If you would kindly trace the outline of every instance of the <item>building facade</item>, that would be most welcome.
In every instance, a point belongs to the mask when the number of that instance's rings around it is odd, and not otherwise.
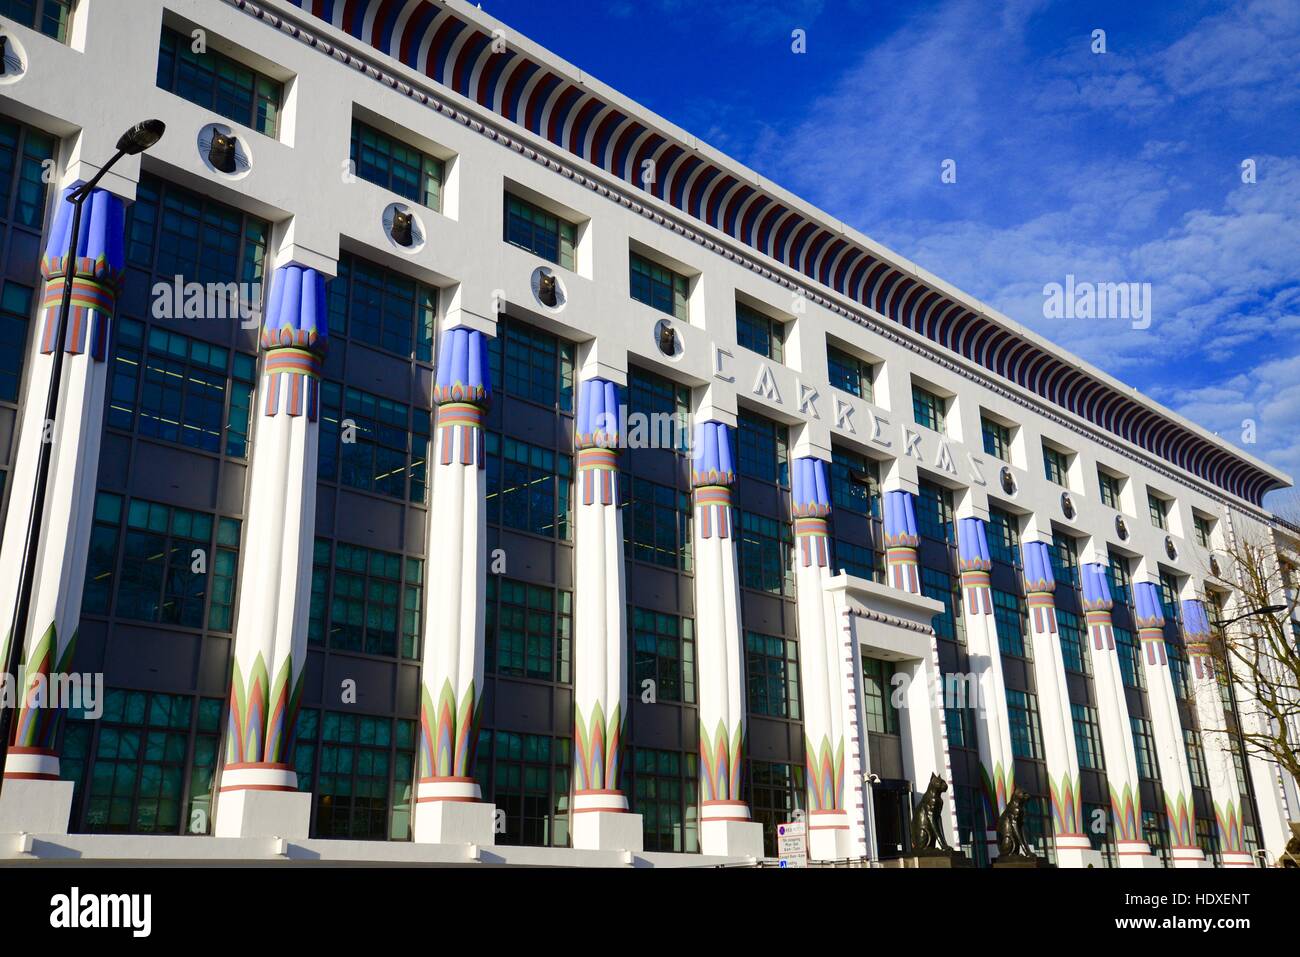
[[[1059,866],[1253,866],[1280,853],[1300,812],[1295,781],[1240,746],[1241,689],[1200,665],[1213,614],[1234,600],[1209,586],[1211,562],[1239,536],[1273,534],[1262,496],[1291,479],[1152,402],[782,190],[458,0],[0,0],[6,59],[0,82],[0,483],[4,513],[0,614],[11,620],[40,443],[55,443],[26,660],[31,675],[103,674],[102,709],[23,706],[6,768],[0,830],[56,834],[85,859],[130,854],[116,835],[154,835],[163,856],[213,859],[274,836],[357,859],[437,859],[468,843],[506,862],[703,864],[773,856],[778,822],[806,820],[814,858],[892,861],[907,853],[910,808],[935,775],[944,778],[947,839],[982,865],[996,857],[994,822],[1014,789],[1027,791],[1030,840]],[[150,116],[168,125],[154,149],[118,162],[91,200],[80,234],[59,422],[42,423],[71,225],[62,193],[109,161],[119,132]]]

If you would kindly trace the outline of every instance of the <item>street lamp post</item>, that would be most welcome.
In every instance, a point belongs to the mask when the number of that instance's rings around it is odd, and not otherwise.
[[[24,547],[21,574],[10,631],[10,638],[3,679],[16,683],[13,704],[8,708],[0,698],[0,790],[2,790],[14,719],[25,690],[16,686],[23,656],[45,507],[53,440],[52,426],[57,420],[68,317],[71,307],[83,206],[85,201],[114,164],[124,156],[139,154],[156,144],[166,130],[162,120],[150,119],[135,125],[119,138],[114,155],[90,180],[75,188],[65,199],[74,205],[69,242],[65,258],[64,282],[54,345],[43,427],[47,432],[40,446],[32,501]]]

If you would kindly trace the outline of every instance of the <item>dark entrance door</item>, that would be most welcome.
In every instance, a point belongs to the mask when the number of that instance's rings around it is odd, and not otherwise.
[[[910,849],[910,820],[911,816],[909,783],[905,780],[884,780],[871,786],[875,823],[877,852],[880,860],[896,859],[905,855]]]

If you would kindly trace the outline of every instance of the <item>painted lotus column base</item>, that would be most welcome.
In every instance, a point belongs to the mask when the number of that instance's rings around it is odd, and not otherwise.
[[[809,850],[809,854],[812,859],[825,861],[844,860],[853,855],[850,848],[851,838],[848,815],[843,809],[834,811],[812,811],[807,815]]]
[[[0,833],[68,834],[74,786],[72,781],[18,778],[6,776],[0,798]]]
[[[1222,867],[1253,867],[1257,866],[1256,861],[1250,853],[1246,852],[1222,852]]]
[[[576,849],[609,851],[614,850],[640,853],[644,848],[643,822],[642,815],[624,812],[601,810],[581,810],[575,806],[572,827],[572,847]]]
[[[1055,848],[1058,868],[1086,868],[1090,866],[1096,868],[1105,867],[1103,855],[1099,851],[1093,850],[1090,843],[1086,837],[1063,837],[1056,839]]]
[[[1148,844],[1143,841],[1119,841],[1116,845],[1116,854],[1118,867],[1122,869],[1157,869],[1163,867],[1163,863],[1158,856],[1152,853]]]
[[[1176,868],[1213,868],[1213,863],[1205,859],[1203,851],[1195,847],[1173,847],[1171,855],[1172,866]]]
[[[297,775],[293,768],[283,764],[273,763],[228,763],[222,770],[213,831],[216,837],[278,837],[286,839],[305,839],[310,835],[311,793],[297,791]]]
[[[700,843],[702,855],[714,856],[742,857],[760,859],[764,857],[763,829],[760,823],[745,820],[725,819],[706,820],[700,822]]]
[[[496,807],[482,801],[480,787],[473,777],[431,777],[420,779],[417,785],[413,840],[418,843],[447,844],[473,844],[483,846],[494,846],[496,830]]]

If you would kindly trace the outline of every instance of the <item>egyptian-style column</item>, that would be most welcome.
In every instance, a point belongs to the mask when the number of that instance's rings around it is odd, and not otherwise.
[[[741,794],[746,717],[745,664],[741,631],[740,594],[732,519],[731,488],[735,479],[729,426],[716,420],[697,423],[692,462],[695,513],[693,531],[695,566],[696,627],[700,729],[700,841],[703,854],[763,857],[762,825],[750,821],[750,811]]]
[[[57,422],[44,421],[56,345],[73,215],[69,186],[58,201],[41,268],[45,280],[38,337],[32,336],[28,355],[29,379],[12,476],[12,490],[0,555],[0,661],[6,661],[42,445],[51,442],[45,513],[39,518],[40,542],[24,642],[22,691],[4,771],[5,784],[0,805],[0,829],[66,833],[71,804],[71,783],[59,781],[59,760],[54,748],[63,709],[48,696],[50,677],[70,672],[75,649],[94,508],[108,368],[106,362],[112,315],[124,278],[123,199],[103,189],[95,189],[85,201],[77,241],[70,313],[67,320]]]
[[[849,858],[850,828],[846,804],[843,666],[837,659],[841,643],[839,624],[831,599],[823,587],[832,576],[828,519],[831,507],[825,460],[811,456],[794,459],[792,473],[792,513],[796,550],[797,615],[802,676],[805,759],[806,763],[810,850],[813,859],[836,860]]]
[[[1121,868],[1157,868],[1162,866],[1143,837],[1140,786],[1130,718],[1113,630],[1112,615],[1113,604],[1108,567],[1100,563],[1085,563],[1082,567],[1083,604],[1092,648],[1093,677],[1101,739],[1111,803],[1112,822],[1118,862]]]
[[[1138,628],[1152,721],[1171,843],[1171,856],[1174,867],[1203,867],[1208,865],[1196,840],[1195,815],[1190,775],[1181,723],[1169,669],[1163,628],[1165,624],[1159,586],[1149,581],[1134,584],[1134,616]]]
[[[300,703],[311,597],[321,369],[327,347],[327,303],[324,277],[315,270],[291,263],[275,269],[260,339],[264,357],[248,495],[246,535],[234,645],[225,760],[219,776],[214,833],[220,837],[263,836],[306,838],[309,830],[310,794],[299,793],[292,757],[294,726]]]
[[[883,534],[886,551],[886,564],[889,582],[894,588],[914,594],[921,594],[918,555],[919,538],[915,516],[914,499],[912,493],[902,490],[886,491],[883,497],[884,521]]]
[[[426,581],[417,795],[413,837],[418,843],[465,843],[489,846],[495,844],[495,808],[483,802],[474,771],[484,667],[486,590],[486,482],[483,420],[491,395],[487,337],[478,330],[458,326],[443,331],[439,346],[433,401],[437,405],[435,447],[431,473],[432,489],[427,532],[431,562]],[[445,560],[432,562],[435,553]]]
[[[1199,722],[1207,776],[1214,806],[1222,860],[1224,867],[1254,867],[1256,862],[1246,847],[1242,809],[1249,796],[1241,793],[1238,785],[1222,699],[1211,646],[1212,634],[1204,603],[1198,599],[1182,600],[1184,638],[1190,662],[1192,696]]]
[[[1079,781],[1079,768],[1063,660],[1059,640],[1054,597],[1055,582],[1047,545],[1042,542],[1023,542],[1022,547],[1024,584],[1029,612],[1033,649],[1033,663],[1051,797],[1055,847],[1060,867],[1102,866],[1101,854],[1092,849],[1089,839],[1082,831],[1082,800]]]
[[[626,713],[627,666],[625,568],[622,514],[618,502],[619,399],[616,383],[595,376],[581,382],[575,430],[578,494],[574,517],[575,541],[574,655],[575,753],[572,845],[576,848],[643,850],[642,815],[628,813],[628,803],[619,783],[622,734]]]
[[[960,518],[958,525],[959,568],[964,600],[962,610],[966,634],[969,667],[977,679],[978,701],[964,703],[979,710],[976,728],[986,828],[985,838],[990,858],[997,857],[996,822],[1014,789],[1014,756],[1011,743],[1000,647],[996,630],[990,580],[991,563],[987,541],[986,524],[982,518]]]

